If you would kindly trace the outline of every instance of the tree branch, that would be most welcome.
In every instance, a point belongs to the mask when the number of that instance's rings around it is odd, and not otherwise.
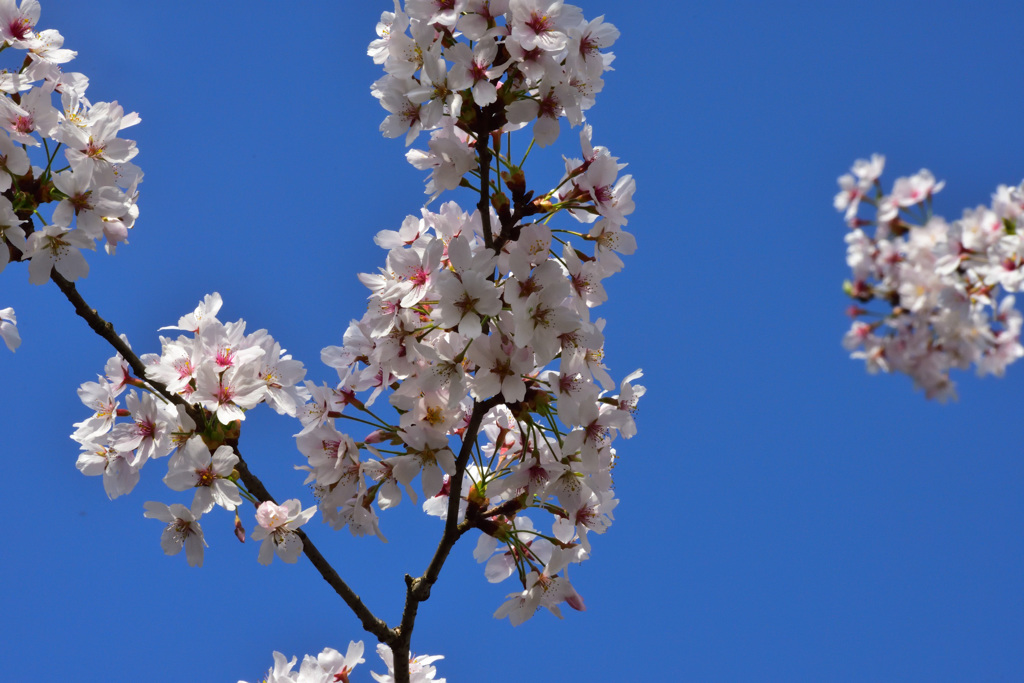
[[[444,531],[434,555],[423,575],[417,579],[406,574],[405,580],[407,588],[405,605],[400,625],[391,631],[393,639],[388,643],[392,649],[396,682],[401,683],[410,679],[408,669],[411,637],[419,604],[429,599],[432,587],[438,579],[441,570],[454,544],[472,525],[458,524],[458,518],[464,474],[484,416],[494,407],[505,402],[501,393],[474,405],[472,414],[464,435],[462,446],[456,461],[455,473],[450,477],[448,508]]]
[[[344,601],[360,620],[364,630],[378,638],[382,642],[387,642],[391,637],[391,631],[383,620],[375,616],[356,593],[344,581],[333,567],[322,555],[306,534],[300,529],[295,529],[303,544],[303,551],[309,560],[320,573],[322,577]],[[239,460],[235,467],[248,491],[261,500],[277,503],[258,477],[251,473],[238,448],[237,439],[229,439],[226,443],[232,447]]]
[[[302,530],[296,530],[303,543],[304,553],[323,578],[345,602],[360,620],[365,630],[375,636],[382,642],[389,642],[394,637],[385,622],[374,615],[355,592],[348,586]],[[125,342],[117,334],[112,323],[105,320],[87,304],[74,285],[54,269],[51,273],[51,278],[75,308],[76,313],[102,338],[112,345],[116,351],[122,355],[140,379],[146,378],[146,366]],[[226,441],[233,449],[239,460],[235,467],[247,489],[262,501],[276,502],[259,478],[252,474],[238,448],[238,439],[234,438]],[[148,379],[144,380],[171,402],[185,407],[190,417],[199,425],[206,424],[206,414],[201,408],[188,402],[179,395],[171,392],[161,383]]]
[[[203,420],[197,420],[194,413],[199,414],[193,406],[176,394],[169,391],[164,384],[147,378],[145,365],[120,336],[115,331],[112,323],[105,320],[87,304],[73,283],[67,280],[54,268],[51,272],[51,278],[75,309],[76,314],[83,318],[92,330],[109,343],[129,364],[139,379],[144,380],[169,401],[187,408],[190,416],[198,424],[203,424]]]

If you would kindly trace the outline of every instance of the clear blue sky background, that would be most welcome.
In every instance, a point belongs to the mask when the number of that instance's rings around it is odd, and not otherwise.
[[[619,443],[616,523],[572,576],[589,609],[559,622],[545,612],[516,629],[490,616],[514,585],[489,585],[471,555],[473,540],[458,546],[417,623],[414,650],[445,655],[438,672],[450,681],[716,680],[1021,680],[1024,676],[1024,468],[1020,422],[1024,367],[1013,367],[1004,381],[959,376],[960,403],[930,404],[901,376],[870,377],[843,350],[844,224],[832,208],[835,180],[858,157],[887,154],[887,182],[926,166],[948,182],[935,207],[950,218],[1024,176],[1021,2],[668,3],[581,2],[588,18],[603,14],[623,31],[605,90],[589,114],[595,140],[629,163],[639,188],[630,225],[640,249],[609,283],[607,359],[616,378],[642,366],[647,386],[636,439]],[[366,291],[354,277],[383,263],[372,234],[394,228],[423,203],[423,175],[405,163],[403,143],[377,135],[384,112],[368,92],[380,71],[364,54],[387,3],[172,3],[47,1],[40,26],[61,29],[95,100],[117,99],[144,119],[132,132],[145,173],[137,228],[115,259],[91,253],[92,273],[79,289],[141,351],[158,351],[157,327],[172,324],[209,291],[224,295],[223,320],[246,319],[251,329],[266,328],[308,367],[312,380],[333,379],[318,357],[363,310]],[[210,515],[206,566],[196,570],[160,551],[160,524],[142,517],[144,500],[188,501],[162,486],[163,463],[148,465],[134,494],[110,502],[98,480],[77,473],[70,425],[86,416],[74,390],[100,372],[111,352],[75,317],[55,286],[31,287],[21,265],[3,272],[0,306],[15,306],[24,343],[15,355],[1,353],[4,539],[0,547],[0,631],[4,680],[148,681],[254,681],[270,666],[272,650],[299,655],[365,637],[358,623],[308,564],[259,566],[254,544],[234,541],[229,514]],[[314,519],[309,532],[343,575],[386,620],[398,620],[404,574],[423,571],[441,527],[407,504],[382,516],[389,544],[334,533]],[[278,498],[303,497],[294,423],[262,407],[245,423],[242,451]],[[534,157],[527,178],[551,177],[574,144]]]

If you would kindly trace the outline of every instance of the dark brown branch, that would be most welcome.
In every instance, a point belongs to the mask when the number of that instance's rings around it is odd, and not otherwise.
[[[325,559],[310,539],[300,528],[295,531],[303,543],[303,551],[309,560],[320,573],[322,577],[344,601],[360,620],[364,630],[378,638],[382,642],[387,642],[391,637],[391,631],[383,620],[375,616],[356,593],[344,581],[329,562]],[[229,439],[227,443],[232,447],[239,460],[235,467],[247,490],[262,501],[276,502],[259,478],[252,474],[239,451],[237,439]]]
[[[62,292],[75,308],[75,312],[86,321],[90,328],[111,345],[129,364],[139,379],[143,379],[159,393],[168,400],[176,404],[185,406],[189,410],[189,414],[195,421],[197,411],[181,397],[169,391],[164,384],[146,378],[146,367],[139,358],[115,331],[112,323],[104,320],[98,313],[87,304],[74,285],[54,269],[51,272],[51,278]],[[201,420],[197,420],[197,424],[202,424]]]
[[[491,154],[487,144],[489,131],[482,134],[478,133],[477,142],[477,150],[479,157],[480,189],[480,197],[477,207],[480,214],[485,247],[491,250],[492,246],[492,230],[490,220],[490,206],[489,193]]]
[[[464,533],[472,528],[473,524],[458,524],[458,516],[462,493],[462,483],[472,450],[475,445],[482,420],[490,409],[504,402],[501,393],[475,405],[469,423],[464,433],[462,446],[456,461],[455,473],[450,477],[448,508],[444,531],[433,557],[423,575],[417,579],[406,574],[405,580],[407,588],[405,605],[400,625],[391,631],[393,639],[387,643],[392,648],[396,682],[409,681],[408,667],[411,638],[419,603],[426,601],[453,546]]]
[[[365,630],[384,642],[389,642],[394,637],[385,622],[374,615],[355,592],[346,584],[303,531],[296,530],[303,543],[304,553],[323,578],[345,602],[360,620]],[[113,346],[126,360],[139,378],[145,378],[146,367],[141,360],[117,334],[112,323],[106,321],[88,305],[72,283],[53,269],[51,277],[75,308],[76,313],[101,337]],[[260,479],[252,474],[238,449],[237,439],[228,439],[226,443],[232,447],[239,460],[235,467],[248,491],[253,494],[261,501],[275,501]],[[147,383],[173,403],[184,406],[197,425],[205,424],[206,416],[203,410],[189,403],[179,395],[169,392],[164,384],[147,379]]]
[[[480,214],[485,248],[494,249],[493,237],[490,216],[490,173],[493,156],[488,145],[491,134],[495,131],[499,131],[506,122],[503,101],[500,99],[482,108],[474,103],[473,108],[474,120],[472,126],[472,130],[476,138],[476,149],[479,161],[478,167],[480,178],[480,196],[477,206]]]

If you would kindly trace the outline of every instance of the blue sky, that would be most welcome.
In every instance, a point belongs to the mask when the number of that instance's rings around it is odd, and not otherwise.
[[[629,164],[638,188],[630,225],[640,249],[608,283],[606,360],[616,378],[642,366],[647,387],[634,440],[618,444],[616,522],[572,576],[589,609],[559,621],[544,612],[517,629],[490,617],[512,585],[488,585],[467,541],[457,547],[416,625],[415,652],[445,655],[438,672],[450,681],[579,680],[1015,680],[1024,677],[1024,465],[1018,438],[1024,369],[1012,367],[1003,381],[959,375],[959,403],[927,403],[904,376],[869,376],[839,346],[845,327],[843,218],[831,208],[837,178],[857,158],[883,152],[888,160],[886,183],[925,166],[947,182],[935,210],[953,219],[1024,176],[1021,3],[693,3],[667,12],[665,3],[580,2],[587,17],[603,15],[622,30],[604,92],[588,115],[595,141]],[[113,99],[142,115],[137,162],[145,172],[138,225],[116,258],[89,254],[93,270],[79,290],[141,352],[159,351],[157,328],[174,322],[208,292],[219,291],[226,301],[220,317],[267,329],[320,381],[336,376],[318,358],[363,311],[366,291],[354,274],[375,270],[386,255],[371,240],[422,206],[423,175],[405,162],[403,144],[376,133],[384,112],[368,93],[380,70],[364,54],[385,3],[210,3],[201,9],[117,0],[68,3],[48,1],[39,26],[61,30],[95,101]],[[77,319],[55,286],[31,287],[23,267],[4,271],[0,306],[15,306],[24,343],[16,354],[2,355],[5,540],[0,550],[0,633],[10,680],[253,681],[269,668],[272,650],[299,655],[369,637],[307,563],[257,565],[255,544],[234,541],[229,517],[205,528],[209,547],[202,570],[160,551],[158,523],[141,517],[145,500],[175,501],[152,469],[132,495],[109,502],[99,481],[75,471],[71,424],[86,416],[74,390],[100,372],[111,352]],[[385,620],[398,620],[404,573],[422,573],[441,526],[407,505],[381,516],[389,545],[310,524],[310,534],[349,582]],[[279,499],[310,496],[300,485],[294,423],[262,407],[246,422],[241,444],[249,462]],[[535,177],[556,176],[569,145],[531,156]]]

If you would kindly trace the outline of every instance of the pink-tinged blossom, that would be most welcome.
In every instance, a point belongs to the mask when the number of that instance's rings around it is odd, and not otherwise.
[[[53,137],[58,124],[58,111],[51,105],[52,83],[32,89],[22,95],[18,107],[4,106],[5,114],[2,118],[3,126],[16,143],[39,147],[40,143],[33,135],[35,132],[46,138]]]
[[[108,359],[104,366],[104,375],[107,381],[111,383],[113,391],[118,395],[124,391],[124,389],[132,383],[133,379],[130,365],[120,353],[117,353]],[[145,363],[153,360],[152,354],[144,354],[141,359]],[[118,336],[130,349],[131,345],[128,340],[126,335],[122,334]]]
[[[594,325],[584,324],[579,332],[562,336],[562,354],[560,370],[565,375],[580,373],[587,379],[594,379],[606,390],[611,391],[616,386],[603,362],[604,358],[603,348],[594,344],[595,339],[604,340],[600,332],[604,324],[604,319],[598,319]]]
[[[646,387],[632,383],[644,375],[641,369],[637,369],[623,379],[618,400],[618,409],[623,412],[622,420],[618,427],[620,434],[627,440],[636,434],[635,417],[639,400],[646,392]]]
[[[635,252],[637,246],[635,238],[632,234],[623,230],[617,225],[606,219],[602,219],[593,225],[588,237],[596,242],[595,255],[602,263],[610,265],[613,272],[618,272],[624,265],[618,254],[631,255]]]
[[[944,186],[944,181],[936,182],[935,177],[926,169],[922,169],[913,176],[899,178],[894,184],[892,193],[878,200],[878,208],[877,221],[882,222],[890,222],[897,218],[899,210],[927,201],[934,194],[940,191]]]
[[[297,416],[304,428],[296,436],[305,435],[324,424],[329,418],[329,414],[333,406],[335,398],[335,391],[326,384],[319,386],[308,380],[304,383],[309,396],[309,401],[299,408]]]
[[[329,678],[327,679],[336,683],[349,683],[348,676],[358,664],[366,662],[363,657],[364,649],[363,641],[350,641],[346,653],[343,657],[338,651],[331,648],[326,648],[317,656],[316,660],[319,666]]]
[[[1024,213],[1024,181],[1018,186],[1014,187],[1005,185],[1000,185],[992,196],[991,204],[993,209],[1001,219],[1007,219],[1015,222],[1019,220]]]
[[[392,39],[400,36],[405,38],[404,34],[409,25],[409,16],[401,8],[399,0],[395,0],[395,12],[383,12],[381,18],[376,27],[378,38],[370,43],[367,53],[376,64],[383,64],[388,61]]]
[[[332,496],[326,497],[321,503],[321,508],[325,517],[324,521],[330,524],[331,528],[337,530],[347,528],[353,536],[357,537],[371,535],[378,537],[382,542],[388,542],[386,537],[382,534],[379,524],[379,519],[371,505],[371,500],[367,497],[366,492],[362,491],[357,495],[352,497],[343,503]]]
[[[420,85],[411,78],[399,79],[389,75],[374,84],[372,94],[380,100],[381,106],[390,113],[380,125],[380,131],[385,137],[394,138],[405,135],[405,145],[409,146],[423,128],[421,117],[421,105],[412,101],[408,96],[408,92]]]
[[[484,274],[474,271],[463,273],[461,278],[449,271],[445,271],[439,275],[437,286],[440,296],[438,324],[445,328],[458,328],[459,332],[468,339],[475,339],[482,334],[482,320],[487,317],[497,315],[502,308],[499,293],[493,282],[487,279]]]
[[[536,120],[533,131],[534,138],[539,146],[545,147],[555,142],[560,134],[559,117],[569,113],[575,113],[569,116],[571,122],[575,125],[582,121],[582,116],[578,112],[579,107],[573,90],[563,85],[555,85],[543,89],[536,99],[521,99],[506,106],[506,114],[509,122],[523,124]]]
[[[59,76],[61,70],[55,69],[56,65],[67,63],[78,55],[75,51],[63,48],[64,38],[57,30],[47,29],[37,33],[34,44],[29,53],[29,57],[33,60],[33,65],[37,63],[53,70],[45,72],[53,75],[50,80],[54,80],[53,76]]]
[[[482,533],[474,552],[474,558],[480,563],[486,563],[484,573],[489,583],[500,583],[515,574],[518,565],[528,566],[532,563],[546,564],[550,558],[553,547],[549,541],[538,534],[530,518],[517,515],[512,527],[501,531],[501,540],[506,544],[499,549],[498,545],[499,539]]]
[[[479,41],[487,37],[496,37],[505,33],[505,27],[497,24],[496,20],[506,14],[508,10],[508,0],[467,0],[466,11],[459,20],[457,27],[469,40]]]
[[[503,344],[499,335],[479,336],[470,346],[467,356],[478,366],[478,370],[469,383],[474,397],[478,400],[484,400],[501,392],[505,402],[521,401],[525,396],[525,385],[521,376],[529,373],[534,369],[533,354],[529,349],[520,348],[510,343]]]
[[[495,102],[497,98],[497,89],[492,81],[503,74],[510,62],[490,68],[497,54],[497,44],[491,37],[478,42],[472,49],[464,43],[458,43],[446,51],[445,55],[447,59],[453,62],[448,79],[449,85],[455,90],[471,89],[474,103],[482,107]]]
[[[170,438],[168,424],[158,405],[157,401],[151,393],[144,393],[141,398],[132,390],[125,401],[133,420],[114,443],[119,451],[124,452],[135,450],[136,456],[132,464],[140,467],[150,458],[158,458],[168,455],[173,448]]]
[[[180,504],[167,505],[159,502],[150,501],[145,503],[145,517],[159,520],[167,525],[161,537],[161,546],[166,555],[177,555],[184,547],[189,565],[201,567],[203,563],[204,548],[206,544],[198,520],[202,513],[187,508]]]
[[[569,42],[566,65],[569,70],[593,76],[598,76],[605,71],[611,69],[610,65],[614,58],[613,53],[604,53],[600,50],[610,47],[620,36],[619,30],[612,24],[604,23],[604,15],[588,22],[584,21],[568,29]]]
[[[244,411],[252,408],[262,400],[266,391],[266,385],[248,374],[244,368],[231,367],[221,373],[213,366],[206,364],[199,369],[196,380],[196,389],[191,399],[215,414],[222,424],[229,424],[234,421],[245,419]]]
[[[455,127],[452,119],[447,119],[441,128],[432,132],[428,145],[429,153],[416,149],[409,150],[406,155],[407,161],[419,170],[430,170],[425,191],[432,198],[447,190],[453,190],[460,185],[464,175],[475,166],[475,154],[469,143],[470,137],[463,131]]]
[[[182,336],[174,341],[161,337],[163,347],[161,355],[158,361],[147,366],[146,371],[146,377],[150,379],[164,384],[169,391],[190,397],[194,388],[189,384],[195,379],[199,357],[199,350],[195,347],[194,340]]]
[[[398,505],[401,501],[402,495],[398,480],[394,471],[394,457],[384,460],[372,460],[362,463],[362,469],[364,474],[380,485],[377,495],[377,503],[382,511]],[[418,498],[413,488],[405,487],[414,505],[418,502]]]
[[[219,372],[229,368],[242,369],[251,374],[256,372],[257,363],[266,353],[265,349],[253,344],[252,340],[245,335],[245,320],[225,324],[209,322],[198,335],[198,342],[202,345],[204,356],[210,360]]]
[[[263,683],[350,683],[349,675],[358,664],[365,662],[362,656],[364,649],[363,641],[351,642],[344,657],[337,651],[331,648],[325,648],[318,656],[305,655],[298,671],[292,671],[297,662],[296,656],[287,661],[281,652],[273,652],[274,664],[263,679]]]
[[[116,184],[119,171],[115,166],[122,166],[131,170],[133,166],[128,163],[138,152],[134,141],[118,138],[117,134],[121,129],[124,116],[123,108],[115,102],[109,103],[102,102],[94,104],[89,113],[89,126],[85,128],[63,125],[54,133],[54,138],[66,145],[65,153],[74,171],[92,177],[97,184],[106,185]]]
[[[529,347],[534,351],[536,365],[544,365],[556,357],[561,349],[561,336],[574,331],[580,326],[579,316],[565,303],[570,291],[569,283],[564,277],[560,277],[554,282],[531,294],[525,300],[519,299],[512,304],[512,311],[515,319],[514,338],[515,345],[519,347]]]
[[[434,239],[427,242],[420,240],[414,247],[390,250],[387,260],[387,269],[402,283],[400,287],[403,294],[400,302],[402,307],[408,308],[414,306],[427,296],[437,272],[445,245],[439,240]]]
[[[259,553],[258,560],[260,564],[269,565],[275,552],[281,560],[287,563],[295,563],[303,548],[302,541],[295,530],[306,523],[317,512],[314,506],[302,511],[300,502],[296,499],[292,499],[279,506],[267,500],[260,505],[255,516],[259,526],[253,531],[252,540],[263,541]]]
[[[391,230],[381,230],[374,237],[374,243],[384,249],[389,250],[414,244],[426,231],[426,225],[423,219],[409,214],[403,221],[401,228],[397,231]]]
[[[834,208],[838,211],[844,211],[846,220],[849,224],[856,216],[861,201],[879,178],[884,168],[885,156],[874,154],[870,160],[860,159],[852,167],[853,174],[846,174],[840,177],[838,181],[841,190],[834,197]]]
[[[263,683],[350,683],[349,677],[356,665],[366,662],[363,657],[364,645],[362,641],[350,643],[344,658],[338,651],[326,647],[318,656],[305,655],[298,671],[292,671],[297,662],[296,656],[287,661],[283,654],[277,651],[273,652],[274,664],[263,679]]]
[[[631,175],[618,176],[618,172],[626,165],[617,163],[617,158],[611,157],[605,148],[598,148],[599,152],[583,173],[572,180],[577,191],[588,196],[599,216],[605,217],[616,225],[623,225],[628,222],[625,217],[633,212],[635,206],[632,200],[632,195],[635,190],[635,184]],[[589,212],[577,211],[572,214],[579,220],[589,223],[598,218]]]
[[[576,312],[581,317],[585,320],[589,320],[589,309],[598,305],[607,300],[607,295],[601,281],[611,274],[607,265],[595,260],[582,261],[576,250],[567,244],[563,251],[563,261],[568,271]]]
[[[617,430],[631,420],[629,413],[607,403],[587,402],[581,406],[580,416],[582,425],[568,434],[562,447],[564,453],[572,453],[579,450],[581,459],[581,469],[585,472],[597,472],[605,463],[601,460],[607,457],[607,449]]]
[[[547,52],[559,52],[567,46],[568,38],[565,31],[567,27],[578,25],[582,19],[580,8],[570,5],[564,5],[562,0],[509,0],[509,9],[511,13],[511,32],[510,39],[526,50],[537,48]]]
[[[542,376],[554,395],[557,402],[559,416],[563,423],[569,427],[581,425],[580,408],[584,403],[595,402],[598,398],[599,390],[597,386],[587,379],[579,372],[575,372],[567,374],[554,371],[549,371]]]
[[[17,49],[31,49],[36,46],[37,37],[34,28],[40,18],[41,8],[38,0],[23,0],[17,7],[14,0],[0,0],[0,37]]]
[[[613,519],[612,511],[617,505],[619,501],[614,498],[614,493],[609,490],[597,494],[592,492],[579,507],[566,511],[570,514],[565,518],[556,518],[553,527],[553,535],[564,544],[568,544],[578,539],[581,545],[587,553],[591,552],[591,547],[588,536],[589,530],[602,535],[612,523]]]
[[[339,485],[348,491],[344,501],[355,494],[360,480],[360,469],[359,452],[354,440],[349,436],[338,431],[330,421],[297,438],[297,447],[308,459],[309,467],[300,467],[310,473],[304,484],[315,482],[322,487]]]

